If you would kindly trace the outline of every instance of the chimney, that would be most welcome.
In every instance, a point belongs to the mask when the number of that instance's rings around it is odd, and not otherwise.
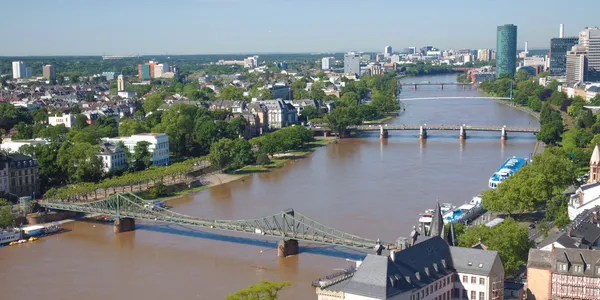
[[[555,250],[555,246],[553,242],[551,245],[551,250],[552,256],[554,256]]]
[[[564,24],[560,24],[559,35],[560,38],[564,38]]]
[[[525,47],[524,52],[527,53],[528,53],[528,43],[529,42],[525,41]]]

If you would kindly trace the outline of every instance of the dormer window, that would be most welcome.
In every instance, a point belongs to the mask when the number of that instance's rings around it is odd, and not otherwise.
[[[576,265],[573,265],[573,269],[575,273],[583,273],[583,266],[578,264],[574,264]]]
[[[562,271],[567,271],[568,269],[567,264],[565,263],[560,263],[559,266],[559,270]]]
[[[596,269],[596,274],[599,275],[600,275],[600,266],[597,266]]]

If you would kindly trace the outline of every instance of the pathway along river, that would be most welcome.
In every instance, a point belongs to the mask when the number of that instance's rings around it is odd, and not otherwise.
[[[463,143],[459,141],[457,132],[431,132],[426,142],[420,143],[416,132],[391,132],[388,140],[380,141],[378,133],[344,140],[337,144],[318,149],[311,156],[269,173],[256,174],[239,181],[216,187],[172,202],[175,211],[194,216],[216,219],[238,219],[258,217],[291,208],[335,228],[369,238],[393,241],[398,237],[407,235],[423,210],[433,207],[437,197],[443,202],[464,203],[486,187],[489,176],[509,155],[528,156],[535,144],[534,136],[511,134],[503,146],[498,133],[468,133],[468,139]],[[252,235],[242,235],[162,224],[138,223],[136,232],[113,234],[112,226],[80,222],[65,225],[71,232],[41,239],[34,243],[0,249],[0,290],[4,299],[222,299],[225,295],[261,280],[289,280],[294,285],[282,292],[281,299],[315,299],[314,289],[310,285],[312,280],[351,264],[343,258],[359,258],[364,254],[352,250],[301,243],[301,255],[287,258],[276,258],[276,241]],[[454,100],[407,101],[406,113],[390,122],[396,124],[417,124],[421,123],[491,125],[538,126],[537,120],[527,114],[491,100]],[[442,92],[438,86],[422,86],[416,91],[406,86],[401,97],[452,96],[476,96],[477,92],[468,87],[445,86]],[[417,81],[455,82],[455,75],[403,79],[408,82]]]

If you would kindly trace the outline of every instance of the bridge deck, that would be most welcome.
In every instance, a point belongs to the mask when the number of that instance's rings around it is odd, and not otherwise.
[[[357,126],[351,126],[347,129],[354,131],[379,131],[382,129],[390,131],[418,131],[422,128],[428,131],[458,131],[462,128],[467,131],[497,132],[501,132],[504,128],[504,132],[531,133],[539,133],[539,128],[520,127],[504,126],[475,126],[467,125],[463,126],[459,125],[384,125],[381,127],[378,125],[359,125]],[[314,131],[329,131],[329,129],[325,127],[318,128],[310,128]]]
[[[317,243],[361,249],[373,249],[377,241],[360,237],[331,228],[290,209],[277,214],[256,219],[238,220],[214,220],[188,216],[154,206],[151,201],[142,199],[131,193],[113,195],[106,199],[89,202],[41,201],[40,205],[47,208],[94,214],[102,214],[114,216],[120,218],[131,218],[142,220],[155,221],[229,231],[248,233],[285,239],[293,239]],[[381,244],[390,249],[396,246],[392,244]]]

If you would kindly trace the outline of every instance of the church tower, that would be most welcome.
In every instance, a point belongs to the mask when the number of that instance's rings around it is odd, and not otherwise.
[[[594,183],[600,181],[600,150],[598,146],[598,144],[596,144],[591,157],[590,162],[590,172],[589,183]]]
[[[439,236],[446,240],[446,236],[444,230],[444,224],[440,205],[438,200],[432,216],[432,220],[429,231],[428,236]]]

